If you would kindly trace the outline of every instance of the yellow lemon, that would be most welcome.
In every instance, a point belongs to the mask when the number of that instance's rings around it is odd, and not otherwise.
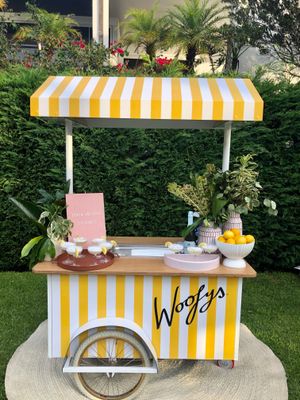
[[[244,236],[240,236],[236,238],[236,244],[246,244],[246,237]]]
[[[166,242],[165,243],[165,247],[168,247],[172,245],[172,242],[168,241]]]
[[[229,231],[233,232],[235,237],[241,236],[240,230],[236,228],[233,228]]]
[[[117,246],[117,242],[115,240],[111,240],[111,244],[114,246],[112,247],[116,247]]]
[[[226,241],[223,236],[219,236],[218,239],[218,241],[225,243]]]
[[[227,239],[234,238],[234,233],[232,231],[228,230],[223,233],[223,237],[227,240]]]
[[[108,254],[107,253],[107,248],[106,247],[102,247],[101,250],[104,255]]]
[[[246,239],[246,243],[251,243],[255,241],[255,240],[254,236],[250,235],[246,235],[245,237]]]
[[[236,244],[236,242],[234,238],[230,238],[226,240],[226,243],[229,244]]]

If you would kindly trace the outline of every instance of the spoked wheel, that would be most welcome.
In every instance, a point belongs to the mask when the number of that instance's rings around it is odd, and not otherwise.
[[[217,365],[220,367],[227,369],[233,369],[234,367],[234,360],[217,360]]]
[[[79,347],[74,356],[73,366],[83,367],[150,367],[150,359],[142,343],[136,338],[130,334],[125,332],[112,329],[99,332],[87,338]],[[95,372],[97,373],[90,372],[84,373],[74,373],[75,380],[79,388],[84,395],[92,399],[114,400],[129,399],[135,398],[142,388],[145,383],[148,375],[144,373]]]

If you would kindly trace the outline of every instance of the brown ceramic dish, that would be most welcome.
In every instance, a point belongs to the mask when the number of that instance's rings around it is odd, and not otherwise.
[[[56,263],[62,268],[69,270],[76,271],[89,271],[103,269],[113,264],[114,260],[114,255],[112,252],[108,252],[106,255],[102,254],[96,257],[88,252],[88,250],[84,250],[79,257],[75,257],[66,253],[60,255],[53,261]]]

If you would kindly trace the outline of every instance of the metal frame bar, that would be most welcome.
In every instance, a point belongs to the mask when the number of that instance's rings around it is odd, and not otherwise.
[[[72,121],[71,121],[67,119],[65,121],[65,126],[66,146],[66,181],[70,180],[70,184],[69,193],[73,193],[73,125]]]
[[[230,121],[229,121],[225,123],[224,130],[224,139],[223,150],[223,154],[222,171],[226,171],[229,170],[230,155],[231,135],[232,122]]]
[[[70,180],[70,184],[69,193],[73,193],[73,121],[65,118],[65,124],[66,146],[66,180]],[[229,170],[230,157],[231,137],[232,121],[227,121],[224,126],[224,137],[223,152],[222,171],[226,171]],[[164,124],[168,125],[169,121],[154,121],[158,124]],[[83,123],[84,119],[77,119],[77,121]],[[217,123],[216,126],[211,127],[217,127]]]
[[[68,356],[63,367],[63,373],[141,373],[154,374],[158,372],[157,368],[153,360],[151,367],[123,367],[111,366],[113,367],[105,366],[73,366],[72,361],[73,357]]]

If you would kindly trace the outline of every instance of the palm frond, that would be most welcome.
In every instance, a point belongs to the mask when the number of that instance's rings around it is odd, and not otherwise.
[[[160,18],[156,17],[156,8],[155,6],[148,10],[135,8],[129,9],[125,16],[125,20],[121,25],[123,29],[121,40],[126,46],[134,45],[138,48],[142,47],[146,52],[150,51],[149,57],[152,57],[157,49],[158,49],[163,42],[166,36],[166,29],[165,18]]]
[[[168,12],[169,30],[169,43],[171,44],[175,42],[181,50],[185,51],[191,45],[196,47],[199,54],[205,46],[205,43],[209,41],[210,35],[217,30],[219,25],[226,17],[225,8],[218,3],[210,3],[206,0],[185,0],[184,4],[177,4]]]
[[[0,10],[4,9],[7,5],[6,2],[6,0],[0,0]]]

